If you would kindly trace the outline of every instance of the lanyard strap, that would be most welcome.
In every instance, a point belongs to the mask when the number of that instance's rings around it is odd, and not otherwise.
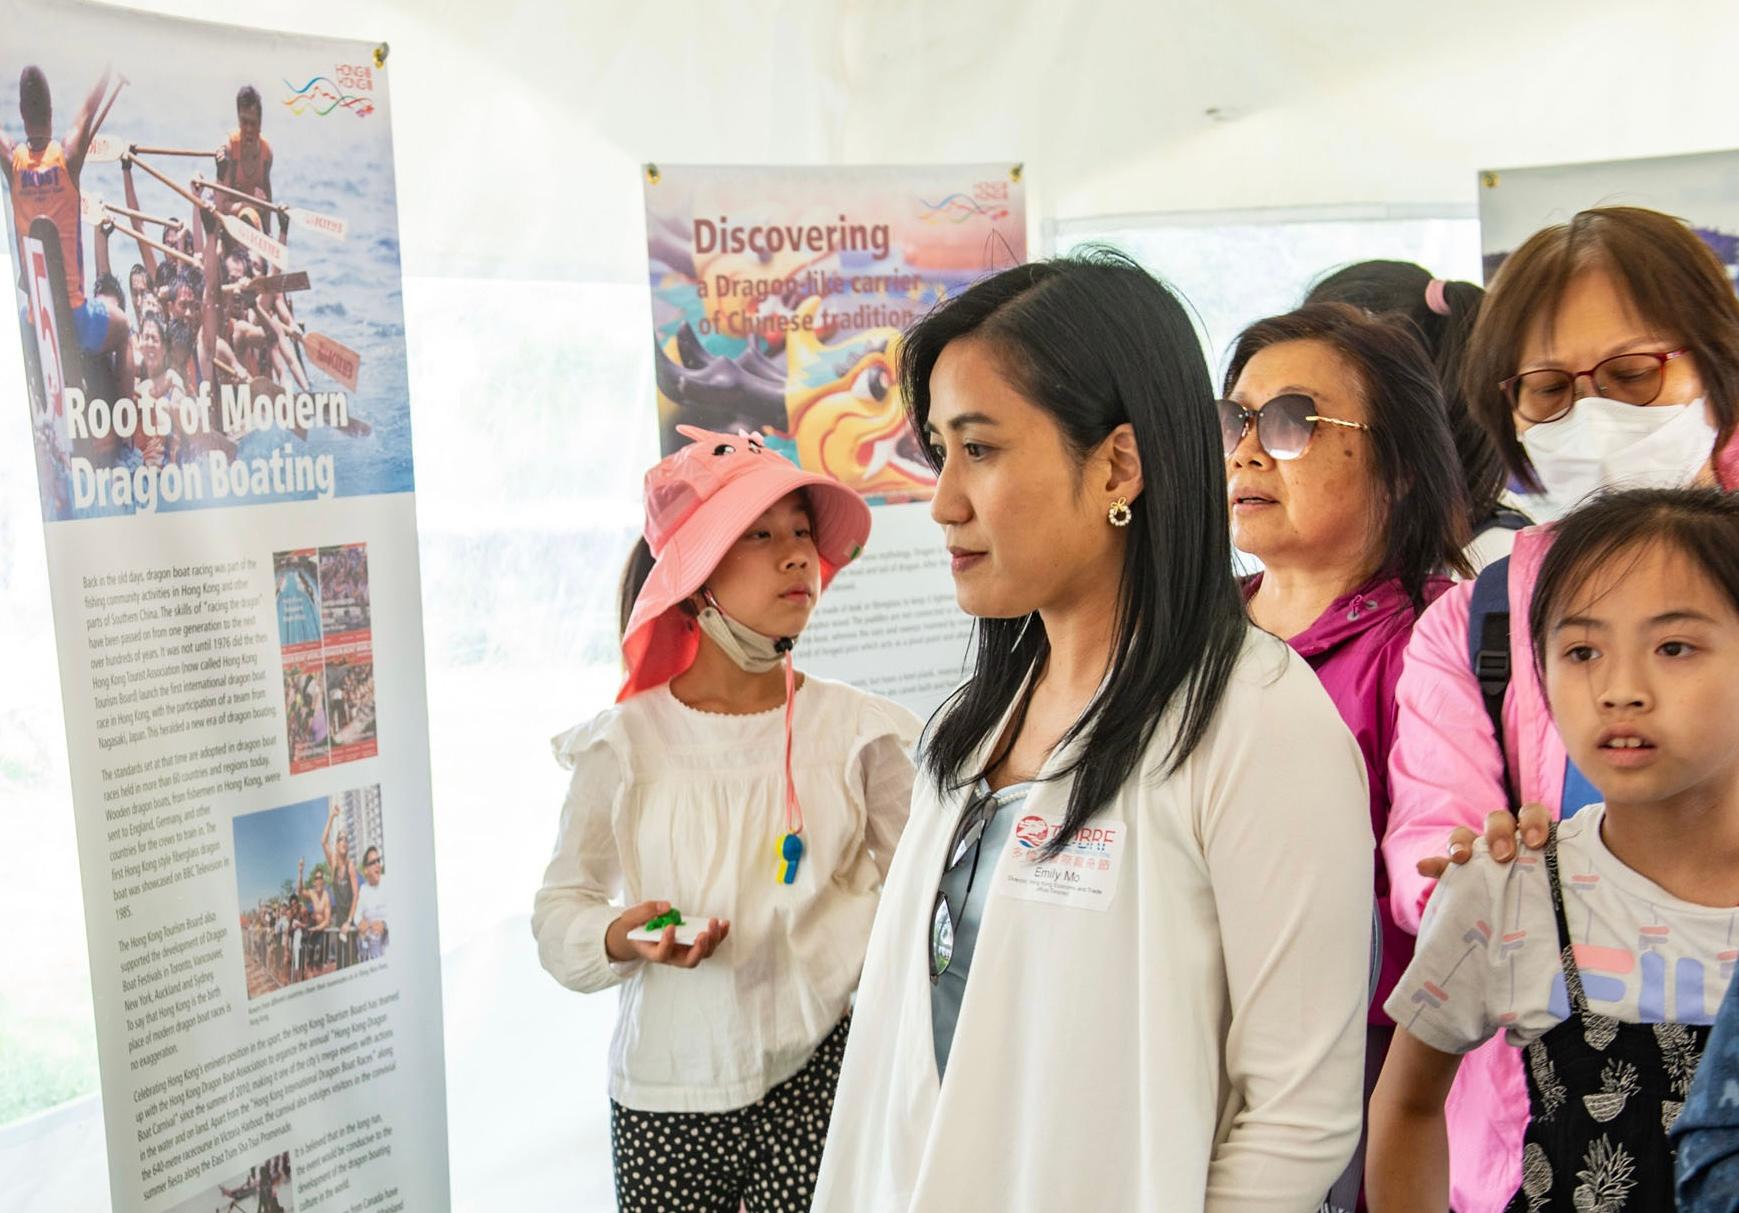
[[[795,788],[792,766],[794,701],[796,690],[796,678],[792,654],[787,650],[785,657],[786,690],[785,719],[785,822],[788,833],[801,834],[804,828],[802,808]]]

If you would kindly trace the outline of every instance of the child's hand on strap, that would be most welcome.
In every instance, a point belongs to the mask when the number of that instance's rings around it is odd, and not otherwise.
[[[729,933],[729,920],[709,919],[707,926],[689,946],[676,943],[676,925],[667,925],[657,943],[627,939],[628,932],[643,926],[654,918],[670,910],[672,904],[667,901],[646,901],[625,909],[607,928],[605,943],[606,952],[611,962],[622,963],[636,959],[683,968],[693,968],[709,957]]]
[[[1492,859],[1505,864],[1514,858],[1516,837],[1519,828],[1523,845],[1535,850],[1544,847],[1552,820],[1549,810],[1540,804],[1527,804],[1516,813],[1501,811],[1488,814],[1484,834]],[[1439,880],[1450,866],[1466,863],[1472,854],[1472,844],[1478,836],[1467,827],[1459,827],[1450,834],[1447,856],[1431,856],[1418,862],[1416,868],[1420,875]]]

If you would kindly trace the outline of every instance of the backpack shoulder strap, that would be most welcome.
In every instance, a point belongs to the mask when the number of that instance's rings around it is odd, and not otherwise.
[[[1504,761],[1506,791],[1514,803],[1514,789],[1510,785],[1503,718],[1503,702],[1512,674],[1511,649],[1511,626],[1508,578],[1509,558],[1505,557],[1492,563],[1482,570],[1475,581],[1469,615],[1468,636],[1470,666],[1479,684],[1482,698]]]
[[[1476,530],[1479,534],[1498,529],[1512,531],[1519,531],[1535,524],[1525,513],[1512,507],[1499,505],[1486,517]]]

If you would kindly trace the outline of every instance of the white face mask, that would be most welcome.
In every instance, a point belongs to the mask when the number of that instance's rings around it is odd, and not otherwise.
[[[771,638],[757,632],[724,613],[710,593],[703,591],[704,607],[698,612],[698,622],[701,629],[734,664],[747,673],[762,674],[778,668],[794,644],[790,637]]]
[[[1557,520],[1593,492],[1607,488],[1680,487],[1690,483],[1710,460],[1717,434],[1702,397],[1688,404],[1640,407],[1598,397],[1579,398],[1568,414],[1558,420],[1533,426],[1519,436],[1545,492],[1528,500],[1540,522]]]

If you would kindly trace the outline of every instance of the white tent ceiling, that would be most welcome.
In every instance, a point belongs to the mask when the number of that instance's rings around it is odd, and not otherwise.
[[[1739,147],[1739,114],[1729,98],[1739,34],[1731,2],[1697,0],[1641,5],[1624,0],[1465,0],[1430,5],[1401,0],[1167,2],[1003,0],[760,0],[746,3],[465,0],[305,0],[296,7],[232,0],[152,0],[155,12],[388,42],[404,254],[407,274],[638,281],[644,272],[638,165],[641,161],[740,163],[1026,162],[1033,220],[1163,211],[1363,203],[1474,203],[1477,169]]]

